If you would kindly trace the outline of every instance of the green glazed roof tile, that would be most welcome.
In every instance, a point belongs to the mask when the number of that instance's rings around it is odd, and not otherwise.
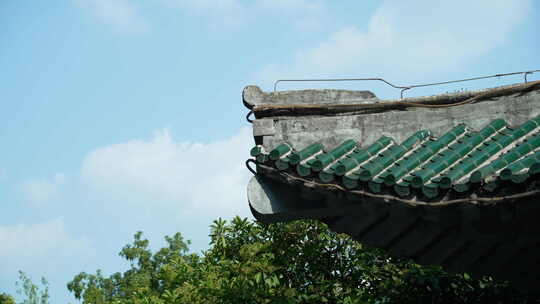
[[[523,174],[518,174],[512,175],[511,180],[512,182],[517,184],[522,183],[528,179],[529,175],[528,173],[521,173]]]
[[[495,181],[486,182],[488,183],[484,184],[483,189],[489,192],[492,192],[496,190],[499,186],[500,182],[497,180],[493,180]]]
[[[349,139],[331,151],[317,156],[316,159],[317,159],[312,166],[312,169],[318,172],[322,170],[333,162],[339,160],[341,157],[350,152],[355,148],[356,148],[357,144],[353,139]]]
[[[448,145],[458,138],[459,134],[465,132],[465,125],[459,125],[448,132],[438,139],[437,140],[425,143],[422,148],[418,150],[406,159],[396,164],[388,170],[389,174],[385,175],[385,183],[389,186],[393,185],[398,180],[405,175],[425,162],[444,147]]]
[[[501,171],[500,176],[501,180],[511,180],[512,176],[518,174],[527,168],[536,169],[535,165],[540,163],[540,150],[515,162],[510,165],[506,168]],[[536,173],[535,171],[531,173]]]
[[[291,151],[291,147],[289,144],[285,143],[283,143],[278,146],[271,151],[270,150],[269,158],[274,161],[277,160]]]
[[[363,163],[379,153],[392,144],[393,140],[388,137],[384,136],[380,138],[373,144],[366,149],[360,149],[350,154],[346,157],[340,160],[336,169],[336,175],[341,176],[345,175],[345,174]]]
[[[507,153],[502,155],[498,158],[474,172],[471,176],[470,181],[476,183],[480,182],[483,179],[506,167],[540,146],[540,135],[537,135],[532,138],[519,144]],[[532,129],[527,131],[532,131]]]
[[[306,176],[310,175],[312,171],[311,168],[311,167],[316,160],[315,158],[310,158],[312,159],[307,159],[298,164],[296,168],[297,172],[300,176]]]
[[[401,197],[404,197],[410,195],[411,191],[410,187],[409,187],[408,183],[402,183],[400,184],[395,184],[393,188],[396,193]]]
[[[540,173],[540,162],[537,162],[532,165],[531,166],[528,171],[529,174],[531,175],[535,174]]]
[[[321,180],[322,181],[326,183],[333,181],[335,178],[333,173],[325,172],[326,171],[322,171],[320,172],[319,173],[319,177]]]
[[[289,162],[287,158],[283,158],[285,159],[279,159],[274,162],[275,166],[280,170],[285,170],[289,168]]]
[[[365,181],[369,181],[388,167],[398,160],[407,152],[427,139],[431,135],[430,131],[423,130],[416,133],[405,140],[402,144],[398,145],[393,145],[387,150],[380,154],[380,156],[376,158],[364,165],[359,170],[359,176],[360,180]]]
[[[468,191],[470,188],[470,184],[466,183],[461,183],[463,184],[454,184],[452,188],[453,188],[456,192],[461,193]]]
[[[437,184],[431,183],[429,184],[427,184],[422,187],[422,192],[426,197],[431,198],[435,198],[439,193],[439,188]]]
[[[470,151],[470,147],[472,143],[480,143],[481,138],[476,134],[466,133],[461,139],[454,142],[446,149],[442,153],[438,153],[435,157],[432,158],[428,164],[420,169],[413,172],[412,186],[418,188],[442,171],[448,168],[462,157],[466,151]]]
[[[291,153],[289,157],[290,163],[292,165],[296,165],[302,161],[315,154],[323,150],[323,148],[322,144],[318,143],[314,143],[303,149],[299,151]]]
[[[486,147],[481,147],[471,153],[463,163],[456,166],[450,171],[450,173],[441,180],[441,187],[445,187],[448,188],[454,182],[465,175],[468,174],[478,167],[482,166],[485,162],[502,150],[517,140],[531,132],[535,129],[536,123],[534,121],[529,120],[517,128],[503,135],[499,139],[494,139],[495,136],[491,137],[492,141],[488,142]]]
[[[432,164],[428,165],[426,169],[430,169],[428,170],[418,172],[413,180],[413,185],[424,184],[444,171],[452,168],[455,163],[470,153],[476,148],[499,130],[506,126],[506,122],[502,119],[498,119],[493,121],[481,130],[472,136],[465,139],[440,158],[434,159]],[[441,180],[445,188],[452,183],[454,178],[465,171],[465,168],[457,168],[458,171],[456,171],[450,175],[447,179]],[[450,178],[450,183],[447,182]]]
[[[276,169],[311,179],[317,179],[325,183],[339,183],[348,189],[355,189],[362,184],[370,191],[376,193],[390,191],[402,197],[417,193],[429,198],[439,197],[448,191],[463,193],[470,190],[481,189],[493,191],[507,180],[517,183],[525,182],[533,175],[540,173],[540,115],[515,128],[509,128],[503,119],[494,120],[477,132],[469,131],[465,125],[458,125],[437,138],[432,138],[430,130],[424,130],[414,133],[400,144],[396,144],[390,137],[383,136],[367,147],[360,147],[356,141],[351,139],[345,141],[329,151],[320,143],[313,143],[298,151],[288,143],[282,143],[266,154],[263,146],[258,145],[251,149],[250,153],[259,163],[274,166]]]
[[[374,181],[370,181],[368,184],[369,189],[373,192],[376,193],[380,193],[382,190],[382,183],[380,182]]]
[[[311,172],[311,170],[308,164],[300,164],[296,166],[296,171],[298,174],[299,175],[303,177],[308,176]]]
[[[346,175],[342,178],[342,181],[346,188],[351,189],[357,188],[359,184],[357,175],[353,173]]]
[[[268,155],[266,154],[260,154],[256,156],[256,159],[258,163],[266,163],[268,160]]]
[[[324,171],[319,172],[319,178],[324,182],[330,182],[334,180],[335,178],[335,170],[338,165],[338,163],[335,163],[328,168],[323,170]]]
[[[250,150],[250,155],[253,157],[255,157],[259,155],[263,152],[263,149],[261,145],[258,145],[254,147]]]

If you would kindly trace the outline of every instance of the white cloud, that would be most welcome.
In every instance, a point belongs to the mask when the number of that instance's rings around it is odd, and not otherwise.
[[[0,266],[12,260],[22,263],[30,263],[38,261],[44,261],[57,260],[61,262],[61,257],[72,256],[77,256],[81,258],[87,256],[93,252],[90,245],[89,241],[85,239],[78,239],[71,235],[66,229],[63,219],[58,218],[46,222],[29,225],[22,224],[14,226],[0,226],[0,260]]]
[[[158,205],[168,207],[183,213],[193,213],[209,215],[222,214],[248,214],[246,199],[246,186],[250,174],[243,164],[249,156],[248,152],[253,142],[250,130],[244,127],[238,134],[224,140],[207,143],[175,141],[167,130],[156,132],[150,140],[134,140],[96,149],[87,155],[82,164],[82,179],[100,192],[119,197],[124,201],[134,201],[126,198],[143,198],[144,203],[152,202],[152,206]]]
[[[517,1],[493,0],[470,1],[462,0],[441,2],[437,1],[416,0],[414,1],[385,1],[373,14],[366,30],[353,25],[341,29],[329,36],[327,40],[313,47],[298,51],[288,64],[271,64],[262,69],[257,77],[268,80],[286,77],[300,77],[330,75],[389,76],[420,75],[461,68],[483,55],[508,41],[513,29],[527,16],[531,4],[530,0]]]
[[[35,203],[43,203],[51,200],[57,198],[61,194],[61,190],[62,186],[66,183],[66,178],[64,174],[58,173],[50,179],[34,179],[26,181],[20,184],[20,190],[28,201]]]
[[[138,4],[130,0],[74,0],[78,6],[86,10],[96,18],[105,23],[111,26],[118,32],[130,34],[138,34],[146,32],[149,30],[149,24],[141,12],[141,9]]]

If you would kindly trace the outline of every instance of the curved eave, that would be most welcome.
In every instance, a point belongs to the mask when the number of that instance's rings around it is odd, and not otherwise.
[[[269,178],[260,175],[252,177],[248,185],[248,199],[252,213],[257,220],[268,223],[297,220],[300,219],[326,219],[329,217],[341,215],[345,212],[343,209],[333,207],[326,204],[325,200],[318,195],[313,193],[311,198],[308,193],[299,189],[294,189],[294,187],[274,181]]]

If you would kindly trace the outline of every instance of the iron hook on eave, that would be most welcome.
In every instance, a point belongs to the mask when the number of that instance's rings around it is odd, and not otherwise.
[[[257,173],[252,167],[251,168],[249,164],[252,163],[256,165],[258,163],[253,159],[250,159],[246,160],[245,164],[247,168],[253,175],[257,175]]]
[[[251,120],[250,117],[253,113],[253,112],[251,109],[246,116],[246,120],[250,123],[254,123],[253,122],[252,118]]]

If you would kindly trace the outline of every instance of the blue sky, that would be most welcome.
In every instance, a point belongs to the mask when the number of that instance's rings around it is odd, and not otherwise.
[[[179,231],[193,241],[192,249],[197,252],[208,247],[208,225],[217,217],[250,216],[245,193],[249,172],[242,166],[252,142],[250,126],[243,120],[247,110],[240,103],[243,86],[255,84],[268,91],[276,78],[383,77],[396,84],[413,84],[540,68],[540,36],[540,5],[533,1],[449,1],[444,4],[433,1],[338,1],[308,0],[101,0],[29,1],[5,0],[0,3],[0,209],[0,290],[14,294],[18,270],[26,271],[36,282],[43,275],[51,282],[53,303],[74,302],[64,286],[77,272],[103,269],[106,274],[125,270],[127,266],[116,253],[141,229],[156,248],[164,244],[163,237]],[[400,93],[374,83],[282,84],[279,89],[319,87],[370,89],[381,98],[396,98]],[[521,81],[522,76],[406,92],[407,96],[500,85]],[[540,80],[540,73],[528,78]]]

